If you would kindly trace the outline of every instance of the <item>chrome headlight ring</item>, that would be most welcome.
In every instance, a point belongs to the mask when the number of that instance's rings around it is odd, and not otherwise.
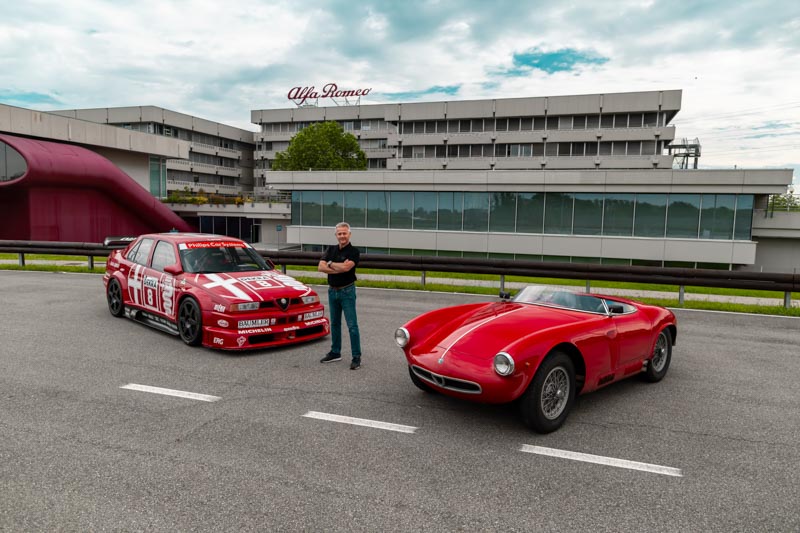
[[[401,327],[396,330],[394,335],[395,341],[402,349],[407,345],[410,340],[410,335],[408,331],[405,327]]]
[[[500,352],[495,355],[493,363],[494,369],[497,374],[501,376],[508,376],[514,373],[515,365],[514,361],[511,355],[505,352]]]

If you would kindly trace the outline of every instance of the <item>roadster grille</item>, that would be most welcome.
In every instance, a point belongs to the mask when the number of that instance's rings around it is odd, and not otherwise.
[[[412,370],[417,377],[438,387],[466,394],[480,394],[482,391],[480,386],[476,383],[446,376],[436,374],[413,364]]]

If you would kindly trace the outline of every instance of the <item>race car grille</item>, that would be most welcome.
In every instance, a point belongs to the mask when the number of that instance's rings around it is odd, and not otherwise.
[[[259,308],[263,309],[268,308],[272,309],[277,308],[281,308],[275,300],[268,300],[260,302]],[[296,305],[302,305],[302,298],[292,298],[289,302],[287,309],[292,307]]]
[[[482,391],[480,385],[476,383],[446,376],[436,374],[413,364],[412,370],[416,376],[425,381],[435,385],[440,388],[467,394],[480,394]]]

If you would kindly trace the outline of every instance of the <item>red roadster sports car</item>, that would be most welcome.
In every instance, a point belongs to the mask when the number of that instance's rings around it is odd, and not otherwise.
[[[527,286],[510,301],[505,293],[501,302],[469,304],[435,310],[416,317],[395,332],[396,343],[405,351],[412,383],[424,391],[435,391],[462,399],[488,403],[503,403],[518,400],[522,419],[533,430],[542,433],[554,431],[564,423],[576,396],[636,374],[651,382],[658,382],[667,374],[677,333],[676,317],[669,310],[616,297],[571,292],[539,286]]]
[[[110,312],[115,317],[125,316],[153,327],[181,337],[186,344],[233,350],[269,347],[319,338],[329,334],[329,324],[319,297],[315,291],[291,277],[280,273],[247,243],[237,239],[215,235],[183,233],[146,234],[130,240],[124,249],[113,251],[108,258],[103,278]]]

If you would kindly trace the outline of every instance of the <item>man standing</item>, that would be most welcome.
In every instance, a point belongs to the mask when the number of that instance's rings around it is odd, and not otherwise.
[[[350,243],[351,233],[349,223],[341,222],[335,226],[335,234],[338,244],[329,246],[326,250],[318,266],[318,271],[328,274],[328,285],[329,313],[331,324],[331,349],[320,362],[327,363],[341,360],[341,318],[343,312],[348,328],[352,354],[351,371],[360,368],[361,353],[360,338],[356,310],[356,269],[360,256],[359,250]]]

